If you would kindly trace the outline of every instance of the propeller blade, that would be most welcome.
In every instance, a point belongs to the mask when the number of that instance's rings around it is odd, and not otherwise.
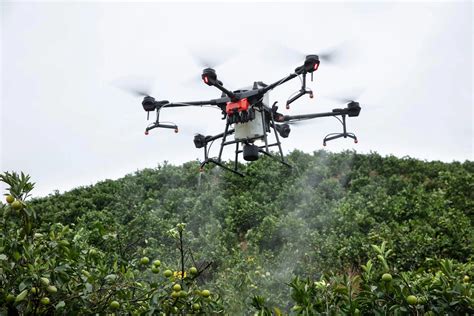
[[[300,119],[302,120],[297,120],[293,121],[285,122],[293,127],[300,127],[312,124],[314,124],[314,119],[312,122],[311,119]]]
[[[353,98],[349,97],[350,98],[344,97],[332,97],[334,98],[330,98],[339,103],[341,103],[346,104],[357,100],[357,98]]]
[[[304,61],[307,55],[314,54],[318,55],[319,59],[325,63],[336,64],[341,64],[348,59],[344,51],[348,51],[350,50],[347,44],[345,42],[324,50],[320,50],[310,51],[304,52],[287,46],[280,43],[271,43],[265,52],[268,58],[268,54],[272,57],[287,61],[292,63]]]
[[[271,61],[276,59],[280,61],[291,63],[296,63],[304,60],[306,56],[305,54],[295,49],[289,47],[277,42],[269,43],[266,48],[263,52],[264,56],[263,57],[268,60],[269,56]]]
[[[145,90],[137,89],[136,89],[131,88],[125,91],[129,91],[132,94],[141,97],[150,96],[151,93],[150,92]]]
[[[182,85],[187,89],[194,90],[196,89],[205,91],[210,89],[209,88],[206,84],[204,84],[200,74],[196,74],[187,78],[180,83]]]
[[[349,91],[344,92],[342,93],[325,95],[327,94],[322,95],[324,98],[336,101],[337,102],[342,104],[346,104],[352,101],[357,101],[362,96],[365,91],[365,89],[361,88],[354,88]]]
[[[215,68],[223,64],[228,61],[233,57],[234,57],[235,53],[229,49],[223,49],[222,47],[218,49],[213,45],[210,45],[209,47],[198,49],[194,49],[189,52],[198,67],[203,68]]]
[[[214,68],[218,66],[218,65],[222,63],[223,62],[217,59],[213,59],[212,57],[206,57],[200,56],[197,54],[192,54],[193,59],[194,59],[196,64],[201,68]]]
[[[320,59],[321,60],[325,62],[336,64],[337,63],[341,63],[344,56],[342,45],[335,47],[328,50],[322,51],[318,53],[317,53]]]
[[[134,77],[126,77],[115,80],[112,84],[116,87],[132,95],[139,97],[151,96],[152,85],[153,79],[145,77]]]

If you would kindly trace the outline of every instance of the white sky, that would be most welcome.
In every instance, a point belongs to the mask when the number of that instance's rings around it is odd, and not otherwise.
[[[199,83],[190,83],[190,79],[199,77],[201,70],[188,52],[195,51],[216,57],[231,52],[232,58],[217,68],[219,78],[232,89],[251,84],[255,81],[273,82],[288,74],[303,61],[285,60],[275,49],[279,43],[307,53],[314,53],[344,43],[346,61],[337,66],[322,64],[310,86],[315,92],[316,99],[303,98],[293,104],[290,111],[283,110],[284,101],[300,87],[298,79],[271,94],[271,101],[278,100],[284,115],[327,111],[342,105],[323,97],[328,95],[345,96],[364,88],[359,100],[363,110],[358,118],[348,120],[348,128],[359,137],[359,145],[345,139],[329,142],[327,149],[334,151],[353,149],[366,153],[373,151],[430,160],[461,161],[473,159],[473,102],[472,65],[473,7],[470,2],[416,2],[390,3],[372,2],[261,3],[115,3],[111,2],[51,3],[1,2],[1,124],[0,163],[2,171],[12,170],[28,172],[36,183],[35,195],[46,195],[56,189],[62,191],[108,178],[117,178],[144,167],[154,167],[166,160],[177,164],[202,157],[202,150],[195,149],[192,140],[195,132],[220,133],[224,127],[220,112],[212,109],[169,109],[161,114],[163,120],[177,122],[181,133],[162,129],[143,135],[147,123],[140,99],[117,88],[113,83],[120,78],[148,78],[157,99],[180,101],[217,98],[221,95],[217,90]],[[322,148],[322,139],[327,133],[340,131],[337,120],[326,118],[293,128],[290,138],[283,140],[284,152],[297,148],[309,152]]]

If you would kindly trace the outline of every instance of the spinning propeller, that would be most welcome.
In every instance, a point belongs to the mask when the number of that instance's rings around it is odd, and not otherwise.
[[[316,54],[313,52],[304,52],[287,46],[279,43],[271,43],[265,51],[265,55],[280,59],[285,62],[294,62],[298,60],[303,60],[309,55],[313,54],[317,55],[320,61],[324,62],[326,64],[339,65],[350,59],[345,52],[348,50],[348,45],[344,43],[337,45],[325,50],[320,50],[316,51]]]

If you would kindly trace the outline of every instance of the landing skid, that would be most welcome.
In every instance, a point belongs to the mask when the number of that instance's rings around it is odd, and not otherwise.
[[[270,123],[269,129],[271,128],[275,136],[276,142],[269,144],[268,141],[267,131],[264,126],[263,136],[260,136],[251,138],[226,141],[227,136],[232,134],[236,131],[230,128],[231,123],[227,122],[223,133],[213,136],[207,136],[204,146],[204,160],[200,166],[200,170],[203,171],[206,164],[211,163],[242,177],[246,175],[238,169],[238,158],[239,154],[243,153],[243,150],[239,148],[239,144],[242,143],[248,145],[257,140],[263,140],[264,145],[258,146],[258,152],[273,159],[274,160],[292,169],[292,166],[285,161],[275,122],[272,113],[270,119],[271,125]],[[225,165],[222,161],[222,156],[224,147],[235,144],[235,151],[234,168],[231,168]],[[222,138],[219,151],[219,154],[217,158],[208,158],[209,151],[208,144],[220,138]],[[270,152],[269,148],[277,146],[279,151],[278,157]],[[262,110],[262,117],[264,112]]]

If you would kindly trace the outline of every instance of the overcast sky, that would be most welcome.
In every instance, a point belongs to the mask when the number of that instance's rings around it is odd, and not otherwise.
[[[472,65],[473,9],[471,2],[412,2],[394,3],[372,1],[344,3],[321,2],[309,3],[113,3],[109,2],[49,3],[2,2],[1,29],[1,171],[27,171],[36,183],[35,195],[46,195],[56,189],[62,191],[108,178],[114,179],[146,167],[154,167],[166,160],[176,164],[202,158],[202,151],[195,148],[192,141],[194,133],[220,133],[224,128],[220,112],[209,108],[185,109],[169,109],[161,114],[163,120],[176,122],[180,128],[180,134],[169,130],[155,130],[145,137],[143,133],[148,123],[139,98],[116,87],[121,84],[146,81],[156,98],[178,101],[218,98],[218,91],[197,81],[202,70],[189,52],[215,58],[231,57],[217,68],[219,77],[232,90],[258,81],[273,82],[288,74],[304,61],[285,57],[281,44],[306,53],[318,53],[332,47],[344,48],[337,65],[322,64],[310,86],[317,96],[313,99],[303,98],[293,104],[290,111],[282,110],[285,115],[325,111],[342,106],[328,96],[350,97],[357,94],[362,107],[360,117],[348,119],[348,129],[359,137],[359,145],[344,139],[328,143],[328,151],[352,149],[365,153],[373,151],[428,160],[461,161],[473,159],[473,100]],[[340,131],[337,120],[326,118],[295,127],[283,144],[285,153],[297,148],[309,153],[322,147],[322,139],[327,133]],[[283,104],[292,93],[299,89],[299,79],[270,94],[271,100]]]

